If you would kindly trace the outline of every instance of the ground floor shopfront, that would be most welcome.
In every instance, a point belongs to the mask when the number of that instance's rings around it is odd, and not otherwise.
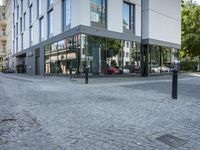
[[[49,75],[53,74],[62,75],[70,75],[70,69],[72,69],[72,74],[77,75],[81,75],[85,74],[85,67],[89,68],[89,75],[106,75],[139,74],[146,76],[150,74],[161,73],[170,73],[171,69],[178,66],[177,65],[179,61],[177,48],[173,48],[155,45],[148,44],[146,49],[141,46],[141,40],[138,40],[140,38],[135,38],[136,40],[129,38],[129,40],[121,38],[90,34],[80,33],[77,34],[62,36],[52,39],[47,42],[45,41],[40,44],[33,47],[27,50],[23,51],[16,55],[16,57],[26,68],[28,74],[32,74]]]

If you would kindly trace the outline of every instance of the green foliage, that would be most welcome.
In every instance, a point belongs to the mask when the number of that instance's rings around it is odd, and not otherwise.
[[[182,61],[180,65],[181,69],[181,70],[188,71],[196,71],[197,69],[197,65],[200,63],[197,61]]]
[[[183,2],[182,9],[182,43],[181,56],[183,57],[187,56],[191,57],[200,56],[200,6],[195,3],[192,1],[181,1]]]

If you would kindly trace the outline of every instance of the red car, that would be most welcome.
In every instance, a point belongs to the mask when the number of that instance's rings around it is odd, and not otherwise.
[[[121,72],[119,67],[109,67],[107,70],[108,74],[120,74],[120,72]]]

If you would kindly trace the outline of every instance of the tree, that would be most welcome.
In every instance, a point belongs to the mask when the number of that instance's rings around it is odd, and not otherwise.
[[[183,57],[187,56],[191,57],[200,56],[200,6],[191,0],[187,1],[181,1],[183,2],[182,9],[182,41],[181,56]]]

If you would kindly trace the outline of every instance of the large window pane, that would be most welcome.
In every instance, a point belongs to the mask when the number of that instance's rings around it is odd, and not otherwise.
[[[63,11],[64,15],[62,16],[64,17],[63,21],[64,25],[63,23],[64,27],[64,30],[66,30],[70,28],[71,18],[71,0],[64,0]]]
[[[51,73],[50,70],[50,55],[51,49],[51,45],[47,45],[46,47],[45,45],[45,74],[50,74]]]
[[[48,8],[53,5],[54,0],[48,0]]]
[[[40,36],[40,41],[43,41],[44,39],[44,18],[41,18],[40,21],[40,34],[39,32]]]
[[[92,3],[90,5],[91,9],[90,7],[91,11],[91,22],[92,26],[96,26],[104,28],[106,27],[106,0],[93,0],[89,1]]]
[[[66,59],[67,61],[66,55],[67,57],[66,53],[65,44],[65,40],[61,40],[63,41],[59,41],[58,44],[58,61],[57,66],[58,64],[58,70],[57,70],[59,74],[66,74],[67,73],[66,70]]]
[[[33,11],[32,4],[29,9],[29,25],[31,25],[33,20],[33,18],[31,17],[33,17],[32,14],[33,16]]]
[[[126,29],[130,29],[130,9],[129,4],[125,3],[123,3],[123,27]]]
[[[133,4],[124,2],[123,5],[123,26],[124,32],[130,32],[131,30],[131,33],[134,33],[135,27],[135,5]]]
[[[149,71],[151,73],[160,73],[161,69],[160,71],[161,65],[161,47],[157,46],[151,46],[150,52],[150,56]]]
[[[53,23],[54,25],[53,18],[53,10],[49,12],[48,15],[48,37],[51,37],[53,34]]]
[[[125,41],[125,43],[123,49],[124,53],[123,58],[123,73],[125,74],[132,73],[137,74],[135,73],[140,73],[140,44],[135,42]]]
[[[51,69],[51,73],[55,73],[53,74],[58,73],[58,69],[57,62],[58,58],[57,57],[57,42],[51,45],[51,53],[50,58],[51,62],[50,65]]]
[[[42,12],[42,6],[40,5],[42,5],[41,1],[43,0],[37,0],[38,9],[37,7],[38,10],[37,15],[40,16]]]

